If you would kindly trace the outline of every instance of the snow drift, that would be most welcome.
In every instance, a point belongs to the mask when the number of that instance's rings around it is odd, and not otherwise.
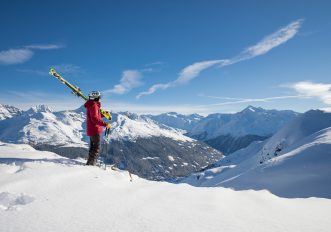
[[[135,231],[139,232],[160,231],[187,231],[191,232],[212,231],[257,231],[294,231],[307,232],[315,231],[328,232],[331,227],[331,200],[312,198],[308,199],[291,199],[279,198],[266,191],[236,191],[222,187],[214,188],[198,188],[184,184],[173,184],[161,182],[148,181],[135,176],[130,183],[127,172],[117,172],[110,169],[104,170],[97,167],[91,167],[83,166],[79,160],[73,160],[61,157],[51,152],[37,151],[27,145],[17,145],[0,143],[0,219],[1,231],[24,232],[38,232],[51,231],[56,232],[69,231],[73,232],[92,231],[104,232],[113,231]]]

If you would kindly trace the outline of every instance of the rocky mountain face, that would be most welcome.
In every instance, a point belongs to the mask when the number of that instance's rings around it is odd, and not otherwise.
[[[120,167],[124,167],[134,173],[148,179],[154,179],[159,180],[188,175],[194,171],[199,170],[217,161],[224,157],[222,153],[210,147],[204,143],[197,141],[184,135],[182,130],[176,129],[160,124],[145,116],[139,116],[135,114],[127,112],[121,113],[113,113],[113,129],[110,136],[111,140],[106,153],[106,159],[108,163],[114,163]]]
[[[236,151],[246,147],[250,145],[252,142],[257,141],[263,141],[270,137],[269,136],[249,135],[247,135],[239,137],[233,137],[232,135],[229,134],[225,135],[221,135],[211,139],[203,141],[210,146],[224,153],[224,155],[228,155]]]

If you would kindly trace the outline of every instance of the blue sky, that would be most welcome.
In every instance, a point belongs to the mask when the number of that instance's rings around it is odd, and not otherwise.
[[[1,32],[0,43],[0,103],[13,105],[26,109],[37,104],[47,104],[56,110],[76,108],[83,102],[69,93],[67,88],[47,74],[50,67],[56,68],[64,77],[87,93],[91,90],[102,90],[104,107],[115,110],[126,110],[141,113],[156,113],[172,111],[183,113],[192,113],[237,112],[249,105],[259,106],[269,109],[290,109],[302,112],[311,109],[331,107],[331,1],[223,1],[219,0],[191,1],[124,1],[59,1],[50,3],[46,1],[1,1],[0,6],[2,10],[0,17]]]

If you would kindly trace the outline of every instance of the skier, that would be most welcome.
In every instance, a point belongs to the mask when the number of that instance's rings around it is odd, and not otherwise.
[[[101,95],[99,91],[92,91],[88,94],[89,99],[84,105],[86,109],[86,122],[87,134],[90,138],[89,156],[86,165],[90,165],[94,166],[96,164],[96,160],[99,154],[101,134],[104,126],[108,129],[112,126],[111,125],[102,121],[102,117],[100,111],[101,104],[100,101]]]

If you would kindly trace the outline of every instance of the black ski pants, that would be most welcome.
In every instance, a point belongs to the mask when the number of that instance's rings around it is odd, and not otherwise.
[[[101,135],[99,134],[91,136],[90,135],[90,140],[89,155],[87,163],[87,165],[94,165],[96,164],[96,160],[99,154],[100,150],[100,143]]]

